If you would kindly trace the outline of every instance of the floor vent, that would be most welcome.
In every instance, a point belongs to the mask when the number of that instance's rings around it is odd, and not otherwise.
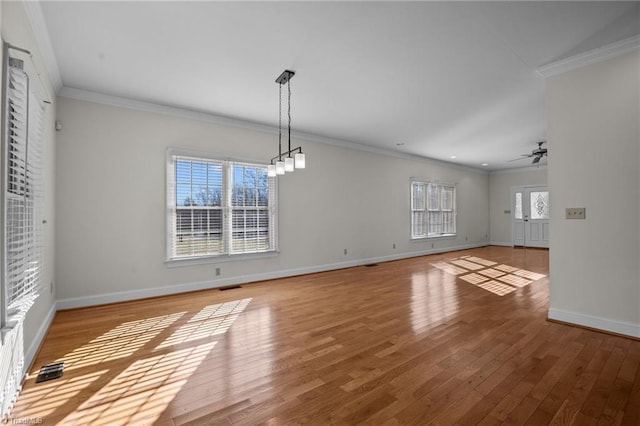
[[[58,363],[53,363],[42,366],[36,379],[36,383],[38,383],[58,378],[62,376],[64,368],[64,362],[56,362]]]
[[[220,287],[219,290],[222,291],[223,291],[235,289],[242,288],[240,285],[230,285],[232,286]]]
[[[373,264],[369,264],[363,265],[366,267],[375,267],[379,265],[376,263],[371,263]]]

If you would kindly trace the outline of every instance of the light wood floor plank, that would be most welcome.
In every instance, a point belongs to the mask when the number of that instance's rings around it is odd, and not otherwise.
[[[229,291],[211,290],[103,306],[58,312],[10,417],[17,419],[42,418],[44,424],[168,425],[353,424],[379,425],[612,424],[640,425],[640,342],[548,321],[548,251],[488,247],[250,284]],[[40,365],[60,360],[67,364],[62,378],[38,384],[33,381]],[[499,283],[483,288],[467,277],[472,273]],[[501,296],[511,279],[515,290]],[[506,278],[511,270],[521,279]]]

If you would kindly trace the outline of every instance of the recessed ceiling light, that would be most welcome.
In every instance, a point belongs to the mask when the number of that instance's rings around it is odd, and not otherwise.
[[[396,143],[396,146],[402,146],[405,144],[401,142],[400,143]]]
[[[449,159],[455,159],[458,157],[454,155],[453,155],[449,157],[451,158]]]
[[[482,166],[487,166],[490,164],[486,163],[482,163]]]

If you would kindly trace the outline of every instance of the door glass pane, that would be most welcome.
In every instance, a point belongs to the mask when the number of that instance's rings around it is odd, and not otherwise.
[[[549,219],[549,195],[548,191],[544,191],[540,192],[530,192],[530,208],[531,212],[530,217],[532,219]]]
[[[518,192],[515,195],[515,210],[514,208],[515,214],[515,219],[521,219],[523,218],[522,207],[522,193]]]

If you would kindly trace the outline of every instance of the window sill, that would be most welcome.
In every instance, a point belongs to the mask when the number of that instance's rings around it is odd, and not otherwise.
[[[269,251],[264,252],[241,254],[207,256],[173,259],[164,260],[168,268],[182,267],[199,265],[223,263],[237,261],[242,261],[276,257],[279,255],[279,251]]]
[[[415,237],[411,238],[411,241],[414,242],[433,241],[434,240],[455,239],[457,236],[457,234],[444,234],[440,235],[423,237]]]

